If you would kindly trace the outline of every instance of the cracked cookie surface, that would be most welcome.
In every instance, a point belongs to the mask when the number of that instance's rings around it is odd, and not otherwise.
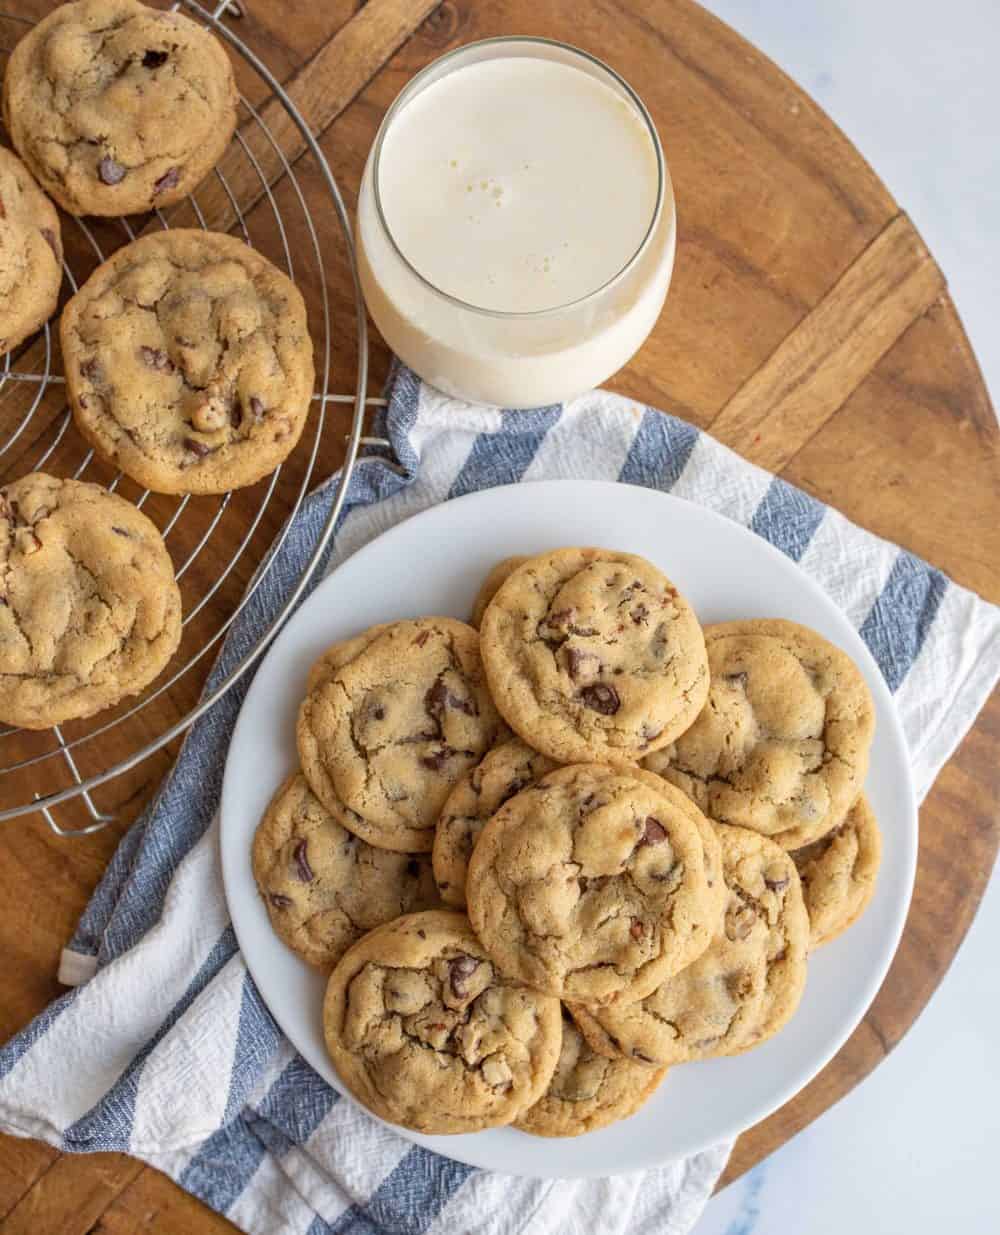
[[[708,693],[708,673],[703,636],[692,609],[664,575],[644,558],[608,550],[570,547],[534,557],[513,572],[498,590],[481,620],[483,656],[493,695],[504,718],[525,741],[562,763],[607,759],[636,760],[670,742],[694,721]]]
[[[447,798],[436,826],[433,848],[433,870],[441,898],[449,906],[463,910],[466,905],[465,889],[469,859],[485,824],[507,800],[558,766],[553,761],[533,750],[517,738],[490,751],[478,765],[460,779]]]
[[[0,148],[0,354],[10,351],[47,321],[55,311],[62,279],[62,243],[58,214],[21,161],[8,150]]]
[[[490,698],[480,660],[478,635],[473,628],[451,618],[422,618],[379,626],[328,650],[312,669],[307,695],[298,713],[297,740],[302,768],[314,792],[343,825],[377,847],[416,852],[432,850],[436,820],[452,787],[499,741],[509,736]]]
[[[670,978],[641,1002],[604,1009],[589,1009],[574,1005],[572,1011],[592,1048],[611,1057],[624,1056],[656,1067],[737,1053],[770,1037],[786,1023],[796,1009],[805,983],[809,928],[800,882],[790,856],[772,841],[746,829],[719,826],[727,898],[720,929],[707,950],[687,968]]]
[[[632,1115],[648,1100],[667,1074],[667,1068],[655,1069],[625,1057],[609,1058],[597,1053],[590,1046],[568,1013],[564,1009],[562,1045],[555,1072],[543,1097],[515,1121],[515,1128],[535,1135],[553,1137],[571,1137],[599,1129]]]
[[[843,932],[861,916],[871,900],[881,859],[881,836],[874,813],[863,795],[849,812],[843,823],[821,838],[790,854],[799,872],[811,927],[810,941],[812,948],[828,942]]]
[[[30,474],[0,489],[0,721],[36,730],[92,714],[142,690],[161,671],[175,651],[181,635],[181,602],[171,560],[159,533],[150,520],[127,501],[94,484],[58,479],[39,472]]]
[[[488,573],[481,586],[474,602],[470,624],[478,629],[486,609],[498,590],[514,570],[529,560],[529,555],[512,555],[497,562]]]
[[[440,904],[428,857],[375,848],[341,826],[313,794],[301,772],[296,772],[278,789],[254,836],[252,855],[254,877],[276,934],[295,952],[313,966],[332,967],[363,934],[402,915],[434,907]]]
[[[594,1004],[638,1000],[697,957],[712,939],[714,899],[707,888],[702,839],[692,818],[647,782],[600,764],[561,767],[509,800],[486,825],[473,852],[468,871],[467,894],[471,922],[502,972],[561,998]]]
[[[99,453],[145,487],[161,493],[218,493],[251,484],[274,470],[294,448],[306,423],[314,382],[313,352],[302,295],[274,265],[232,236],[180,229],[147,236],[124,247],[94,272],[61,314],[61,334],[67,385],[76,425]]]
[[[874,705],[861,673],[845,653],[808,628],[782,619],[729,622],[705,628],[711,679],[708,701],[691,727],[669,747],[646,758],[642,763],[681,788],[714,820],[760,831],[790,850],[826,833],[842,819],[860,792],[866,774],[874,726]]]
[[[21,39],[10,57],[3,85],[3,117],[16,149],[49,194],[70,214],[119,216],[171,205],[193,190],[221,157],[235,129],[237,93],[231,65],[224,49],[214,37],[182,14],[161,12],[130,0],[83,0],[58,7]]]
[[[492,964],[464,915],[445,910],[405,916],[369,934],[347,952],[329,979],[322,1020],[327,1048],[342,1080],[358,1100],[383,1119],[424,1133],[462,1133],[510,1123],[543,1095],[557,1063],[562,1038],[559,1001],[504,979]]]

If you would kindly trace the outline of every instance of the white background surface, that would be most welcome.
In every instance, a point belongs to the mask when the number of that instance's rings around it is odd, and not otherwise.
[[[1000,348],[997,287],[1000,283],[1000,14],[999,0],[755,0],[701,0],[795,78],[828,112],[863,153],[913,220],[942,267],[995,399],[1000,398]],[[694,1235],[893,1235],[994,1234],[1000,1231],[1000,1039],[1000,969],[995,948],[1000,935],[1000,887],[995,876],[966,942],[927,1010],[893,1054],[868,1080],[761,1166],[711,1201]]]

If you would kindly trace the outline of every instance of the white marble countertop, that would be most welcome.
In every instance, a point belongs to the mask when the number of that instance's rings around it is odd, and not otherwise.
[[[1000,396],[1000,358],[996,291],[1000,278],[1000,2],[989,0],[741,0],[703,0],[707,7],[745,35],[815,97],[871,163],[920,231],[943,269],[996,403]],[[996,1235],[1000,1228],[996,1157],[1000,1136],[1000,1065],[995,1027],[1000,1020],[1000,968],[995,951],[1000,932],[1000,884],[994,875],[979,914],[950,972],[909,1034],[868,1080],[764,1163],[711,1201],[695,1230],[696,1235],[829,1235],[842,1232],[939,1235],[942,1228],[965,1235]]]

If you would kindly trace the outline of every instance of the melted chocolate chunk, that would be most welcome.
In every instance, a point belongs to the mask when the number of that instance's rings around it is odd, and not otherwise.
[[[646,817],[644,831],[640,842],[649,845],[656,845],[662,843],[666,838],[667,834],[665,829],[661,823],[653,817]]]
[[[450,961],[449,971],[452,993],[461,998],[467,992],[467,980],[478,967],[480,962],[474,958],[464,954]]]
[[[114,186],[120,183],[126,176],[127,170],[124,166],[109,155],[104,155],[98,163],[98,176],[103,183],[109,186]]]
[[[580,692],[580,697],[585,706],[601,714],[610,716],[616,714],[621,706],[619,697],[614,687],[603,683],[596,683],[585,687]]]
[[[197,456],[202,458],[212,453],[212,448],[207,445],[192,438],[185,438],[182,443],[186,449]]]
[[[161,67],[168,60],[168,53],[164,51],[151,49],[146,51],[141,62],[143,67],[147,69],[153,69]]]
[[[293,851],[293,856],[300,881],[306,883],[312,882],[315,877],[308,860],[307,851],[307,841],[303,839],[298,842]]]
[[[286,895],[278,893],[271,893],[268,898],[271,904],[277,908],[285,909],[291,906],[293,902],[291,898]]]
[[[153,189],[154,196],[168,190],[176,187],[179,182],[180,174],[178,167],[171,167],[164,175],[154,182]]]
[[[139,351],[144,363],[153,370],[166,373],[174,372],[174,365],[165,351],[141,344]]]

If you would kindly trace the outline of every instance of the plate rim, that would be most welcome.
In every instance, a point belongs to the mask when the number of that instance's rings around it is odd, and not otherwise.
[[[822,608],[832,611],[852,632],[874,694],[880,726],[888,719],[894,743],[902,750],[905,773],[901,814],[906,817],[904,886],[907,894],[893,905],[890,947],[882,949],[883,961],[871,971],[858,1000],[859,1013],[809,1065],[808,1074],[780,1087],[755,1113],[749,1123],[730,1124],[717,1136],[686,1151],[690,1155],[735,1138],[771,1115],[803,1090],[835,1057],[866,1016],[897,954],[912,900],[916,874],[919,840],[919,816],[910,753],[895,702],[878,664],[846,614],[821,585],[786,554],[745,525],[706,505],[650,486],[614,480],[562,477],[489,486],[455,497],[435,501],[423,509],[405,516],[356,549],[321,579],[276,636],[257,669],[242,702],[228,743],[219,808],[220,829],[219,844],[223,889],[240,952],[264,1004],[293,1048],[309,1062],[283,1012],[268,1003],[258,978],[259,963],[244,950],[235,882],[239,875],[236,862],[227,862],[226,823],[235,794],[236,771],[232,755],[250,711],[247,706],[269,660],[294,638],[293,633],[308,608],[318,602],[343,568],[383,549],[413,524],[442,517],[442,512],[483,501],[490,495],[530,485],[532,489],[561,487],[598,490],[607,495],[624,489],[638,490],[653,499],[694,510],[709,522],[725,528],[724,534],[753,542],[756,550],[780,563],[780,570],[791,571]],[[363,1109],[370,1117],[412,1143],[474,1167],[527,1178],[600,1178],[656,1167],[677,1158],[647,1154],[639,1161],[609,1171],[606,1165],[557,1172],[495,1164],[482,1155],[448,1151],[447,1143],[454,1138],[422,1134],[384,1120],[359,1103],[329,1064],[336,1081],[322,1077],[346,1099]],[[297,964],[306,964],[290,953]],[[848,654],[857,659],[854,648]]]

